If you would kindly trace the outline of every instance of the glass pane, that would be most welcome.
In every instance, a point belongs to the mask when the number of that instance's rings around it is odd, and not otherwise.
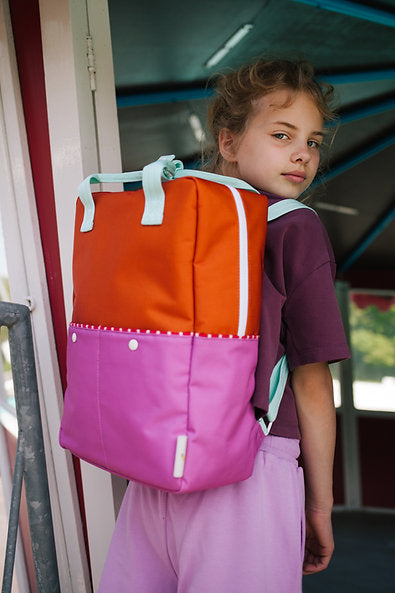
[[[351,338],[353,358],[354,384],[354,404],[356,408],[366,410],[395,411],[395,295],[390,293],[366,293],[356,292],[351,294],[350,313]]]
[[[335,407],[338,408],[341,406],[341,391],[339,377],[339,363],[335,363],[330,365],[331,375],[332,373],[333,385],[334,399]]]
[[[10,412],[13,417],[15,413],[14,391],[10,360],[10,355],[8,339],[8,331],[6,327],[0,327],[0,350],[1,354],[0,359],[0,420],[3,424],[7,422]],[[7,266],[5,254],[4,244],[1,220],[0,215],[0,301],[10,301],[10,292],[9,287]]]

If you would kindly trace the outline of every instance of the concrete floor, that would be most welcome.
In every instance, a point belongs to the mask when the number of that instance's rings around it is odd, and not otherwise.
[[[303,593],[395,593],[395,513],[367,511],[334,511],[335,552],[329,568],[324,572],[304,578]]]

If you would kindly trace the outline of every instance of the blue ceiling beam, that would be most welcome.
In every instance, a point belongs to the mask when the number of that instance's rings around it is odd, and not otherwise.
[[[312,187],[322,184],[331,180],[355,166],[359,164],[391,146],[395,143],[395,134],[392,134],[367,148],[357,152],[345,159],[315,181],[312,185]],[[349,269],[353,264],[367,249],[374,240],[379,236],[395,217],[395,206],[392,206],[390,210],[376,223],[356,246],[343,262],[338,267],[338,272],[342,273]]]
[[[375,115],[377,115],[395,109],[395,98],[391,98],[378,101],[376,101],[373,103],[366,104],[360,107],[356,107],[350,110],[340,114],[338,119],[341,124],[345,124],[349,123]],[[338,125],[336,121],[334,125]]]
[[[338,272],[343,273],[349,269],[353,264],[367,249],[374,241],[395,218],[395,205],[393,204],[389,210],[379,219],[347,257],[338,267]]]
[[[174,103],[192,100],[206,99],[212,97],[214,93],[213,89],[205,86],[190,88],[179,88],[140,93],[118,94],[116,100],[117,108],[143,106],[155,104]],[[321,80],[333,84],[345,84],[374,81],[382,80],[395,79],[395,68],[342,72],[316,76]]]
[[[391,134],[384,138],[364,149],[359,151],[357,151],[334,166],[326,173],[316,179],[311,187],[317,186],[332,180],[338,176],[377,154],[395,144],[395,134]]]
[[[362,19],[378,24],[391,27],[395,27],[395,15],[386,11],[368,6],[355,2],[343,0],[293,0],[293,1],[313,6],[317,8],[335,12]]]
[[[340,84],[349,84],[395,79],[395,68],[379,68],[377,69],[373,69],[357,71],[342,72],[323,75],[317,75],[318,79],[329,83],[333,85]],[[300,0],[293,0],[298,1]]]
[[[121,95],[117,95],[116,102],[118,108],[127,107],[143,106],[156,104],[173,103],[192,100],[205,99],[213,96],[214,92],[212,89],[204,87],[197,87],[195,88],[183,88],[168,90]]]

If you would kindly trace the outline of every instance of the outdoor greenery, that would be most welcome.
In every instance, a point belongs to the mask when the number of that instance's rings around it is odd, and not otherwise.
[[[386,311],[382,311],[372,304],[364,308],[359,308],[351,302],[350,313],[351,338],[354,374],[355,380],[370,381],[380,381],[385,376],[395,376],[395,304]]]

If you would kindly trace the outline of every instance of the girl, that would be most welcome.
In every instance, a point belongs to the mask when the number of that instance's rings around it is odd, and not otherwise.
[[[334,547],[331,523],[332,497],[332,473],[335,432],[335,415],[329,362],[349,357],[333,289],[334,259],[327,236],[316,214],[303,208],[269,223],[265,257],[260,354],[256,375],[256,387],[253,399],[258,418],[267,410],[270,374],[277,360],[286,352],[291,373],[277,419],[258,452],[252,477],[242,482],[206,491],[183,495],[169,494],[134,483],[129,485],[120,513],[100,586],[101,593],[301,593],[302,573],[311,574],[327,567]],[[221,77],[217,84],[217,95],[209,111],[209,123],[215,146],[212,160],[214,172],[243,179],[267,195],[270,203],[286,198],[297,198],[310,186],[318,169],[324,122],[332,116],[329,107],[330,89],[324,89],[315,81],[311,67],[303,62],[262,61]],[[300,441],[305,475],[298,464]]]

